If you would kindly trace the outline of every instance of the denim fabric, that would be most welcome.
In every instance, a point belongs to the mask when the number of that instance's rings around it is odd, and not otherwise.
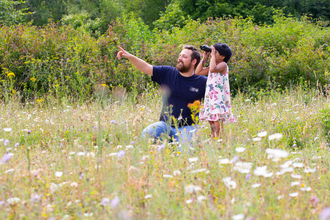
[[[171,127],[171,126],[163,121],[159,121],[148,126],[142,131],[142,137],[146,137],[146,133],[147,134],[152,137],[157,138],[161,138],[161,134],[165,134],[170,137],[174,137],[175,140],[181,144],[187,143],[191,145],[192,145],[192,137],[195,132],[196,134],[196,127],[194,126],[189,126],[179,127],[177,131],[176,128]]]

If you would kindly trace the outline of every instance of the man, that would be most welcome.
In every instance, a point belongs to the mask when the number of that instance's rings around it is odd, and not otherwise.
[[[148,134],[158,139],[161,135],[165,134],[182,143],[189,142],[191,141],[192,133],[196,130],[188,104],[198,100],[200,101],[204,96],[207,77],[203,76],[197,76],[194,71],[200,60],[200,53],[194,46],[184,46],[177,60],[176,68],[169,66],[153,66],[129,53],[122,48],[118,46],[120,50],[117,55],[117,59],[125,58],[129,59],[134,66],[141,71],[151,76],[153,81],[157,83],[161,86],[163,93],[163,108],[160,117],[160,121],[152,124],[143,130],[142,135],[145,136]]]

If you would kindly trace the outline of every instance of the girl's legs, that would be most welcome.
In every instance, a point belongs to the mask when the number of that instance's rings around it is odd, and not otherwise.
[[[223,121],[221,120],[219,121],[209,121],[210,126],[211,128],[211,132],[212,138],[219,138],[220,134],[220,128],[221,130],[221,136],[222,136],[226,135],[224,134],[223,125]]]

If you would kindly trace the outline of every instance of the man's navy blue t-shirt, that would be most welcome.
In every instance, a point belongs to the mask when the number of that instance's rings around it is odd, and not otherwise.
[[[153,66],[153,73],[152,80],[160,85],[162,89],[163,93],[163,108],[160,116],[160,120],[169,123],[169,115],[173,116],[179,121],[178,126],[180,127],[190,125],[194,123],[191,117],[191,112],[187,104],[192,103],[197,100],[201,101],[202,98],[204,98],[205,91],[207,78],[203,76],[194,75],[190,77],[185,77],[180,74],[179,70],[173,67],[169,66]],[[171,119],[171,125],[174,126],[174,125]]]

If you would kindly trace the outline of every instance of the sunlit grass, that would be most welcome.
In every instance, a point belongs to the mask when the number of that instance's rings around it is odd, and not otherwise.
[[[180,149],[174,144],[167,141],[155,143],[151,140],[141,138],[141,131],[149,124],[158,120],[161,105],[161,101],[156,93],[144,94],[137,98],[123,97],[89,103],[71,103],[63,101],[59,104],[46,99],[38,102],[21,104],[14,99],[0,107],[1,117],[1,147],[2,163],[0,169],[0,218],[5,219],[51,219],[89,218],[94,219],[318,219],[321,211],[329,205],[328,174],[329,164],[328,145],[319,111],[328,108],[329,103],[328,99],[314,91],[306,92],[298,89],[281,94],[276,92],[266,97],[261,96],[257,100],[241,95],[233,99],[233,109],[237,122],[225,126],[226,137],[216,140],[210,140],[210,131],[207,123],[202,123],[205,127],[198,130],[199,136],[193,146],[182,145]],[[270,151],[266,149],[277,149],[283,151]]]

